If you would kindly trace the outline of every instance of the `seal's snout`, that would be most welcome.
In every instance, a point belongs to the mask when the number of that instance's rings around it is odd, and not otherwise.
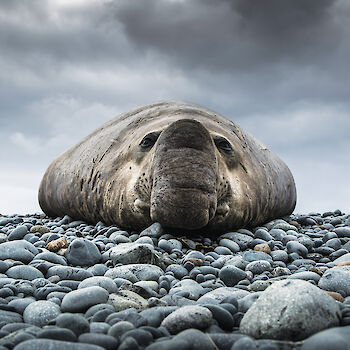
[[[196,229],[206,226],[215,215],[217,202],[216,195],[217,162],[213,142],[207,129],[198,121],[186,119],[181,119],[168,126],[160,135],[156,147],[154,161],[153,188],[151,198],[151,220],[160,222],[165,227]]]

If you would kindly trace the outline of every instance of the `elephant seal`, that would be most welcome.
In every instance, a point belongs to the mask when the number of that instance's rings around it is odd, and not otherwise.
[[[258,225],[272,219],[288,215],[294,210],[296,202],[296,190],[292,174],[286,165],[266,147],[231,121],[213,111],[197,105],[180,102],[162,102],[144,106],[122,115],[106,123],[53,161],[44,175],[39,190],[39,205],[48,216],[61,216],[66,215],[93,223],[100,221],[126,228],[140,230],[158,221],[163,227],[187,231],[196,230],[209,233],[223,233],[237,228]]]

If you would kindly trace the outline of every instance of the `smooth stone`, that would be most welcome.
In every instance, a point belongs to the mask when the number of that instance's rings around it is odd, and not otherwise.
[[[239,339],[235,342],[231,348],[231,350],[258,350],[256,342],[250,337],[249,337],[246,336]]]
[[[240,246],[235,242],[229,239],[225,238],[224,238],[219,241],[219,245],[228,248],[232,253],[236,253],[240,251]]]
[[[91,318],[93,316],[98,312],[104,310],[110,310],[114,312],[115,311],[113,306],[109,304],[105,303],[101,303],[103,304],[99,304],[91,306],[85,313],[85,317],[87,318]]]
[[[208,327],[212,319],[212,314],[207,308],[196,305],[190,305],[181,307],[169,315],[162,321],[161,326],[165,327],[171,334],[176,334],[180,332],[189,328],[204,329]]]
[[[230,265],[226,265],[220,270],[219,274],[219,278],[224,282],[227,287],[233,287],[240,281],[246,278],[246,273],[242,270],[234,266]]]
[[[107,333],[111,326],[107,323],[105,322],[99,322],[91,321],[90,324],[90,332],[92,333],[96,333],[107,334]]]
[[[243,258],[246,262],[250,262],[259,260],[263,260],[272,261],[272,259],[270,255],[261,251],[247,250],[249,251],[247,251],[243,253]]]
[[[47,339],[30,339],[32,340],[27,340],[15,346],[13,350],[63,350],[61,349],[70,350],[104,350],[104,348],[96,345],[85,344],[81,343],[75,343],[66,341],[62,341]]]
[[[67,329],[54,327],[49,327],[51,328],[45,328],[38,332],[36,336],[38,338],[42,338],[56,340],[67,341],[72,342],[76,342],[77,338],[76,336],[71,330]]]
[[[143,280],[152,280],[157,281],[165,272],[159,267],[154,265],[148,264],[128,264],[130,265],[125,265],[112,268],[105,273],[105,276],[113,279],[116,278],[123,278],[128,280],[132,282],[137,282]]]
[[[79,284],[78,289],[80,289],[93,286],[98,286],[103,288],[107,290],[109,292],[107,293],[112,293],[116,292],[118,288],[117,287],[116,283],[111,278],[103,276],[96,276],[85,279]]]
[[[350,237],[350,227],[338,227],[333,230],[337,235],[337,236],[342,238],[345,237]]]
[[[345,262],[349,262],[350,265],[350,253],[347,253],[339,257],[333,261],[336,265],[337,264]]]
[[[125,339],[130,337],[135,339],[140,347],[144,347],[150,344],[153,340],[152,334],[146,330],[141,328],[136,329],[130,330],[123,334],[120,338],[122,344]]]
[[[179,307],[176,306],[161,306],[157,307],[152,307],[152,308],[141,311],[140,315],[142,315],[148,321],[148,325],[156,328],[159,327],[164,318],[174,311]]]
[[[135,327],[131,322],[127,321],[119,321],[119,322],[112,325],[108,331],[107,334],[116,338],[117,339],[119,339],[120,336],[130,330],[135,329]]]
[[[270,230],[269,233],[273,238],[274,239],[278,241],[282,241],[284,236],[286,236],[286,232],[284,230],[276,228],[274,228]]]
[[[8,240],[11,241],[15,240],[19,240],[23,239],[26,234],[28,233],[28,229],[27,226],[23,225],[19,225],[21,226],[18,226],[14,229],[12,230],[8,236]]]
[[[160,224],[161,223],[155,222],[157,223],[154,223],[150,226],[144,230],[139,234],[139,237],[148,236],[152,238],[158,238],[164,234],[164,231]]]
[[[182,265],[178,264],[171,264],[166,268],[166,272],[170,271],[174,273],[175,278],[180,279],[181,279],[188,274],[188,270]]]
[[[68,329],[74,333],[76,337],[78,337],[82,334],[84,333],[88,333],[90,330],[90,326],[88,320],[83,316],[79,314],[68,313],[64,313],[59,315],[56,319],[56,326],[61,328]]]
[[[133,242],[131,243],[125,243],[119,244],[115,247],[110,250],[109,256],[113,263],[115,265],[120,263],[124,265],[137,264],[149,264],[156,265],[164,269],[173,262],[171,259],[156,251],[152,245],[148,244],[141,244]]]
[[[344,295],[342,296],[350,296],[350,266],[338,266],[331,268],[324,273],[318,282],[318,286],[323,289],[329,291],[337,292]]]
[[[243,290],[233,287],[222,287],[211,291],[207,293],[202,296],[197,300],[197,304],[218,304],[226,298],[229,297],[233,297],[237,299],[237,300],[249,294],[251,294],[247,291]]]
[[[288,279],[299,279],[307,281],[308,280],[312,280],[316,282],[316,284],[318,283],[321,277],[320,275],[314,272],[310,271],[304,271],[300,272],[297,272],[293,274],[288,276]]]
[[[233,317],[230,312],[220,305],[208,304],[204,304],[206,305],[200,305],[204,307],[205,307],[211,311],[213,318],[217,321],[220,328],[226,331],[232,331],[232,330],[234,326],[234,321]]]
[[[180,281],[173,285],[169,292],[169,295],[180,294],[186,293],[190,299],[195,300],[196,300],[203,294],[204,290],[202,286],[197,282],[191,279],[185,279]]]
[[[7,276],[11,278],[27,280],[31,281],[37,278],[44,278],[44,276],[41,271],[31,266],[24,265],[19,265],[9,268],[6,272]]]
[[[40,253],[35,256],[35,260],[45,260],[52,263],[61,265],[66,266],[67,264],[67,262],[65,258],[59,255],[49,251],[45,251],[41,253]]]
[[[93,287],[88,287],[76,290],[70,292],[64,297],[62,301],[61,308],[62,312],[84,312],[93,305],[101,303],[106,303],[108,300],[109,294],[104,288],[97,286],[91,286]]]
[[[11,300],[8,304],[9,306],[14,308],[17,313],[22,314],[27,306],[32,303],[36,301],[35,299],[30,297],[25,297],[27,298],[20,298]]]
[[[222,235],[217,239],[228,239],[238,244],[238,245],[242,251],[248,248],[249,243],[253,240],[253,237],[249,236],[249,235],[237,232],[231,232]]]
[[[86,333],[85,334],[81,334],[78,339],[79,344],[80,343],[91,344],[97,345],[102,347],[106,350],[114,350],[118,348],[119,344],[119,342],[113,337],[109,335],[104,334],[100,334]]]
[[[264,338],[282,340],[291,340],[295,341],[304,339],[313,334],[330,327],[337,326],[340,320],[340,308],[337,302],[317,287],[310,283],[302,280],[283,280],[274,283],[264,291],[252,305],[245,314],[240,324],[240,332],[255,338]]]
[[[246,271],[250,271],[254,274],[260,274],[266,271],[271,271],[272,269],[270,262],[266,260],[255,260],[257,261],[250,262],[246,267]]]
[[[7,323],[5,324],[14,323],[21,323],[23,322],[23,318],[22,317],[19,313],[11,311],[3,310],[0,309],[0,321]]]
[[[66,266],[53,266],[48,269],[48,270],[46,274],[46,278],[48,278],[54,276],[59,276],[61,280],[70,280],[81,281],[87,278],[92,277],[93,277],[93,274],[81,268]]]
[[[268,241],[273,240],[273,238],[269,232],[267,230],[263,229],[257,229],[254,233],[254,238],[258,238],[264,240],[264,241]]]
[[[188,329],[179,333],[171,339],[167,339],[155,342],[147,347],[146,346],[146,350],[177,350],[181,349],[186,350],[216,350],[218,349],[208,335],[196,329]]]
[[[302,345],[300,350],[330,350],[328,349],[337,350],[350,350],[350,326],[346,326],[344,327],[336,327],[324,330],[315,334],[310,337],[306,339]]]
[[[108,267],[104,264],[95,264],[87,269],[87,271],[92,273],[95,276],[103,276],[108,269]]]
[[[77,238],[72,241],[65,252],[65,256],[70,264],[74,266],[91,266],[100,262],[102,257],[100,252],[96,245],[92,242],[86,239],[81,238]]]
[[[297,241],[290,241],[286,243],[287,252],[290,253],[296,253],[305,258],[308,253],[308,251],[306,247],[302,244]]]
[[[120,311],[131,308],[140,309],[144,309],[148,307],[148,303],[146,299],[134,292],[130,290],[118,290],[117,292],[110,295],[108,301],[108,303],[112,305],[114,307],[115,311]]]
[[[54,319],[61,313],[60,308],[57,304],[49,301],[40,300],[29,304],[24,311],[23,316],[24,322],[32,324],[41,327],[47,325],[50,321]]]
[[[0,260],[12,259],[15,260],[20,261],[26,264],[32,261],[35,255],[39,253],[39,250],[32,244],[27,241],[23,240],[19,240],[17,241],[6,242],[0,244]]]
[[[260,296],[261,295],[261,291],[257,291],[259,292],[251,293],[242,298],[238,300],[238,311],[244,313],[248,311],[248,310],[253,304]]]

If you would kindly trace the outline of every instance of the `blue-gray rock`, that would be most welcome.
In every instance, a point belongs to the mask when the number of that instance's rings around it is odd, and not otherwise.
[[[323,289],[329,291],[337,292],[341,294],[345,297],[350,295],[350,266],[338,266],[329,269],[323,274],[318,283],[318,286]]]
[[[181,279],[188,274],[188,270],[182,265],[178,264],[171,264],[166,268],[166,272],[168,271],[172,271],[174,274],[175,278],[180,279]]]
[[[70,330],[69,329],[59,328],[52,326],[51,327],[45,326],[48,328],[45,328],[38,332],[36,336],[38,338],[42,338],[56,340],[67,341],[72,342],[76,342],[77,338],[74,333]]]
[[[277,261],[288,262],[288,253],[283,250],[276,250],[271,252],[271,256],[273,260],[273,261]]]
[[[226,331],[232,331],[232,330],[234,326],[234,321],[233,317],[230,312],[220,305],[208,304],[204,304],[206,305],[200,305],[207,308],[211,311],[213,318],[217,321],[220,328]]]
[[[77,238],[72,241],[69,246],[65,253],[65,256],[70,264],[74,266],[91,266],[95,264],[100,262],[102,257],[100,252],[96,245],[92,242],[88,240],[81,238]]]
[[[240,246],[235,242],[229,239],[225,238],[224,238],[220,240],[219,243],[220,246],[228,248],[232,253],[236,253],[240,251]]]
[[[259,238],[265,241],[269,241],[273,239],[273,238],[269,232],[267,230],[263,229],[257,229],[254,233],[254,238]]]
[[[107,334],[116,338],[117,339],[123,334],[130,330],[135,329],[135,327],[131,322],[122,320],[112,325],[108,331]]]
[[[66,266],[67,264],[66,259],[59,255],[49,251],[45,251],[45,252],[40,253],[35,256],[35,260],[44,260],[52,263],[61,265]]]
[[[346,326],[344,327],[336,327],[329,329],[324,330],[313,335],[305,340],[301,347],[301,350],[330,350],[328,349],[337,350],[350,350],[350,326]]]
[[[178,294],[182,294],[182,295],[186,294],[187,297],[193,300],[196,300],[203,294],[204,290],[202,286],[197,282],[191,279],[184,279],[174,284],[172,288],[170,289],[169,294],[169,295]]]
[[[12,230],[8,236],[8,240],[10,241],[19,240],[23,239],[26,234],[28,233],[28,229],[27,226],[23,225],[19,225],[21,226],[18,226],[14,229]]]
[[[125,265],[134,264],[151,264],[156,265],[164,269],[170,264],[174,262],[174,261],[160,253],[156,251],[152,245],[148,244],[141,244],[133,242],[134,243],[125,243],[119,244],[110,250],[109,256],[113,263],[115,265],[120,263]]]
[[[113,279],[116,278],[123,278],[128,280],[132,282],[137,282],[143,280],[152,280],[157,281],[165,272],[159,267],[154,265],[148,264],[128,264],[130,265],[125,265],[112,268],[105,273],[105,276]]]
[[[108,323],[104,322],[97,322],[91,321],[90,324],[90,332],[92,333],[96,333],[107,334],[107,333],[111,326]]]
[[[265,260],[255,260],[257,261],[250,262],[246,267],[246,271],[250,271],[254,274],[260,274],[266,271],[271,271],[272,269],[272,267],[269,261]]]
[[[249,244],[253,239],[254,238],[246,234],[237,232],[229,232],[231,233],[227,233],[220,236],[219,239],[228,239],[236,243],[237,243],[241,250],[243,250],[247,249]]]
[[[270,230],[269,233],[274,239],[278,241],[282,241],[283,237],[287,236],[286,235],[285,231],[281,229],[275,228],[274,228]]]
[[[161,306],[157,307],[154,307],[141,311],[140,315],[142,315],[148,321],[148,325],[156,328],[159,327],[164,318],[177,309],[177,306]]]
[[[256,338],[264,338],[282,340],[301,340],[324,329],[339,325],[341,315],[339,306],[336,301],[320,289],[312,284],[302,280],[286,280],[275,282],[263,292],[255,303],[248,309],[240,323],[240,332]]]
[[[81,334],[86,333],[90,331],[90,327],[89,323],[85,317],[79,314],[68,313],[64,313],[57,316],[56,321],[56,326],[62,328],[68,329],[74,333],[76,337],[79,337]]]
[[[337,236],[341,238],[344,237],[350,237],[350,227],[338,227],[333,230],[337,235]]]
[[[286,243],[287,252],[290,253],[296,253],[305,258],[308,253],[308,251],[306,247],[297,241],[290,241]]]
[[[340,263],[349,261],[350,263],[350,253],[347,253],[339,257],[333,261],[335,264],[339,264]]]
[[[68,350],[104,350],[104,348],[100,346],[80,343],[75,343],[66,341],[62,341],[47,339],[32,339],[23,342],[15,346],[13,350],[63,350],[61,349]]]
[[[36,301],[34,298],[30,297],[25,297],[27,298],[20,298],[11,300],[8,304],[11,308],[12,306],[16,312],[22,315],[26,307],[30,304]]]
[[[164,231],[160,224],[160,223],[155,222],[157,223],[154,223],[150,226],[141,232],[139,236],[141,237],[144,236],[148,236],[152,238],[159,238],[162,234],[163,236]]]
[[[62,301],[61,308],[62,312],[84,312],[93,305],[101,303],[106,303],[110,294],[105,289],[98,286],[89,287],[76,290],[69,293],[64,297]]]
[[[13,323],[22,323],[23,321],[22,317],[19,313],[11,311],[3,310],[0,309],[0,321],[2,321],[6,323],[6,324]]]
[[[207,293],[202,296],[197,300],[197,304],[218,304],[226,298],[228,297],[232,297],[238,299],[242,298],[247,295],[250,294],[248,291],[233,287],[222,287],[211,291]]]
[[[47,325],[50,321],[54,319],[61,313],[60,309],[58,305],[49,301],[40,300],[29,304],[24,311],[23,316],[24,322],[32,324],[41,327]]]
[[[17,241],[6,242],[0,244],[0,260],[4,260],[9,259],[17,260],[27,264],[32,261],[35,255],[39,253],[38,249],[32,244],[27,241],[23,240],[19,240]]]
[[[171,339],[167,339],[156,342],[148,346],[145,350],[177,350],[181,349],[196,350],[217,350],[218,348],[213,342],[208,335],[196,329],[188,329],[179,333]]]
[[[66,266],[62,266],[56,265],[58,266],[53,266],[49,268],[46,274],[46,278],[48,278],[54,276],[59,276],[61,280],[70,280],[81,281],[87,278],[92,277],[93,277],[93,274],[84,269],[75,267]]]
[[[242,270],[234,266],[230,265],[226,265],[220,270],[219,274],[219,278],[224,282],[226,286],[230,287],[234,287],[238,282],[246,278],[246,273]]]
[[[91,344],[97,345],[102,347],[106,350],[114,350],[118,348],[119,344],[119,343],[116,338],[113,337],[109,335],[104,334],[100,334],[86,333],[85,334],[81,334],[78,339],[79,344],[80,343]]]
[[[104,264],[95,264],[87,269],[87,271],[92,273],[95,276],[103,276],[108,269],[108,267]]]
[[[243,257],[245,261],[250,262],[258,260],[263,260],[272,261],[272,259],[270,255],[264,252],[260,251],[248,250],[243,253]]]
[[[302,272],[297,272],[293,274],[288,276],[288,279],[299,279],[307,281],[308,280],[312,280],[316,282],[316,284],[318,283],[321,277],[320,275],[314,272],[310,271],[300,271]]]
[[[247,336],[239,339],[235,342],[231,348],[231,350],[254,350],[258,349],[257,345],[255,340],[250,337],[248,337]]]
[[[116,283],[111,278],[103,276],[95,276],[86,279],[79,283],[78,289],[80,289],[93,286],[99,286],[107,290],[109,292],[107,293],[112,293],[116,292],[118,288],[117,287]]]
[[[208,327],[212,319],[212,313],[207,308],[196,305],[191,305],[187,306],[184,306],[180,308],[173,312],[169,315],[162,321],[161,326],[165,327],[171,334],[176,334],[180,332],[189,328],[204,329]]]
[[[254,293],[250,293],[242,298],[238,299],[238,311],[244,313],[248,311],[248,310],[253,304],[260,296],[262,292],[260,291]]]
[[[31,281],[37,278],[44,278],[44,276],[41,271],[31,266],[23,265],[19,265],[9,268],[6,272],[7,276],[11,278],[27,280]]]

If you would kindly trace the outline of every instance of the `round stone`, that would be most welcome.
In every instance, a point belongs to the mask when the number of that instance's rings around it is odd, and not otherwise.
[[[350,266],[339,266],[328,269],[322,276],[319,280],[318,285],[322,289],[330,291],[337,292],[341,294],[345,297],[346,296],[350,296]]]
[[[109,292],[107,293],[112,293],[116,292],[118,288],[117,287],[116,283],[111,278],[103,276],[95,276],[86,279],[79,283],[78,289],[80,289],[93,286],[98,286],[103,288],[107,290]]]
[[[263,292],[260,296],[252,305],[245,314],[240,324],[240,332],[256,338],[262,338],[282,340],[291,340],[295,341],[304,339],[311,335],[324,329],[339,325],[340,316],[340,308],[336,301],[319,288],[308,282],[300,280],[286,280],[275,282]]]
[[[195,305],[190,305],[188,306],[184,306],[180,308],[173,312],[169,315],[162,321],[161,326],[163,326],[172,334],[176,334],[183,330],[185,330],[189,328],[204,329],[208,327],[212,319],[212,313],[206,308],[201,306]]]
[[[74,333],[76,337],[79,337],[82,333],[86,333],[90,331],[90,327],[89,323],[86,318],[81,315],[77,314],[69,313],[64,313],[59,315],[56,319],[56,326],[62,328],[68,329]]]
[[[44,276],[41,271],[31,266],[24,265],[19,265],[9,268],[6,272],[7,276],[11,278],[27,280],[31,281],[37,278],[44,278]]]
[[[219,278],[224,282],[226,286],[231,287],[235,286],[238,282],[246,278],[246,273],[240,269],[234,266],[229,265],[225,265],[220,271],[219,274]]]
[[[72,291],[65,295],[62,301],[61,308],[63,312],[84,312],[93,305],[101,303],[106,303],[110,294],[103,288],[98,286],[91,286],[93,287],[88,287]]]
[[[60,309],[58,305],[49,301],[40,300],[29,304],[25,309],[23,314],[23,318],[25,322],[41,327],[47,325],[50,321],[54,319],[61,313]]]
[[[66,251],[65,255],[69,263],[74,266],[91,266],[97,263],[99,263],[102,257],[100,252],[96,245],[92,242],[82,238],[77,238],[72,241]]]

